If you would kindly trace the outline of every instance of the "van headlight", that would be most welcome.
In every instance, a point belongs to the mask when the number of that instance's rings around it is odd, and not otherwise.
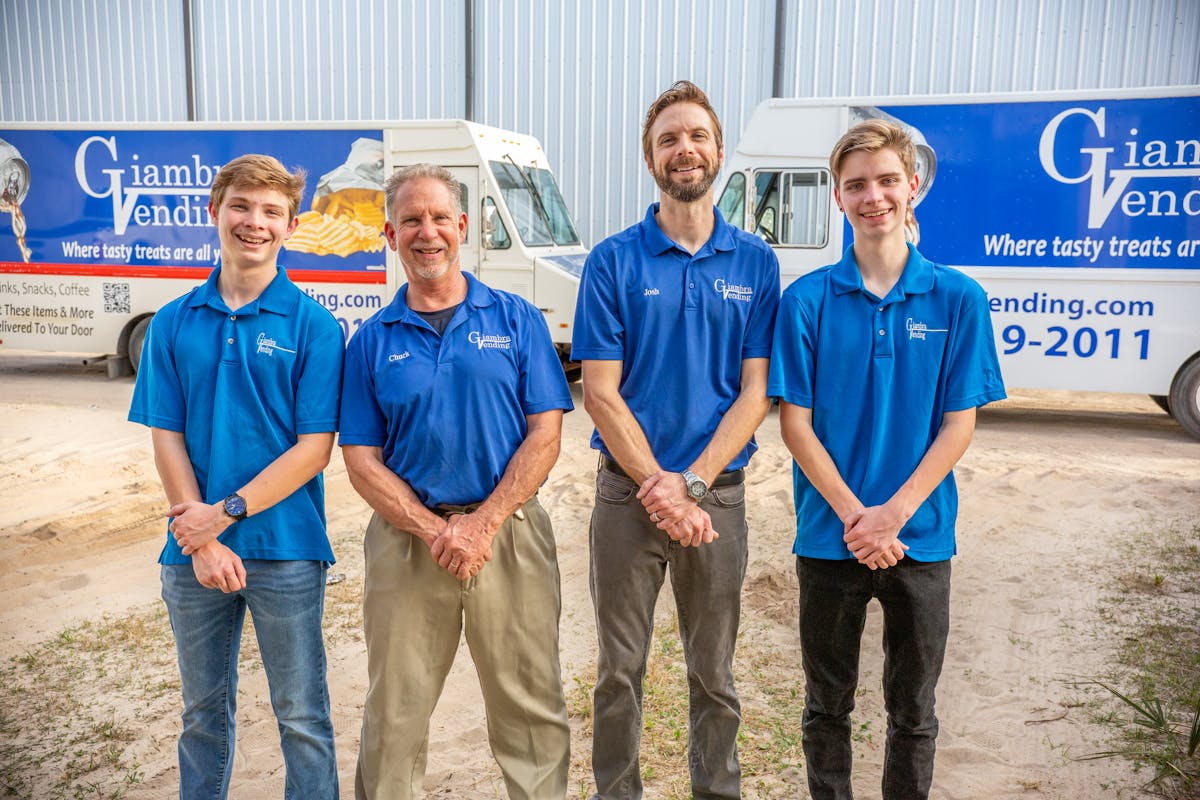
[[[917,150],[916,171],[918,178],[918,190],[913,202],[914,207],[919,205],[932,186],[936,175],[937,167],[937,155],[918,129],[888,113],[875,107],[852,106],[849,110],[851,126],[855,125],[870,119],[879,119],[899,125],[912,139]]]

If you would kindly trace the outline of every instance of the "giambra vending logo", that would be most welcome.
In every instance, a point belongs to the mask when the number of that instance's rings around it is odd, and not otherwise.
[[[1046,126],[1039,141],[1039,156],[1042,167],[1048,176],[1061,184],[1088,184],[1088,228],[1101,228],[1116,210],[1130,219],[1143,216],[1156,217],[1200,216],[1200,188],[1183,189],[1200,176],[1200,139],[1176,139],[1169,141],[1141,137],[1137,128],[1115,134],[1110,141],[1106,110],[1103,106],[1093,111],[1086,108],[1071,108],[1059,113]],[[1082,124],[1100,137],[1102,142],[1111,146],[1079,147],[1078,151],[1083,167],[1082,171],[1064,172],[1055,157],[1057,140],[1065,123],[1073,133]],[[1139,182],[1138,188],[1130,188],[1136,178]],[[1167,179],[1186,179],[1187,183],[1172,181]]]
[[[274,339],[269,337],[264,332],[259,334],[256,340],[257,349],[256,353],[272,356],[276,350],[294,354],[295,350],[280,347]]]
[[[476,330],[468,332],[468,341],[479,349],[501,349],[508,350],[511,346],[511,336],[503,335],[486,334]]]
[[[922,340],[927,340],[927,334],[934,333],[945,333],[949,330],[945,328],[930,328],[926,323],[916,321],[910,317],[906,319],[905,326],[909,340],[917,339]]]
[[[203,164],[198,154],[191,154],[185,161],[159,164],[141,162],[139,154],[134,153],[124,160],[119,153],[116,136],[90,136],[78,147],[75,159],[75,177],[84,192],[97,199],[112,198],[113,226],[115,235],[123,235],[131,222],[138,226],[163,227],[198,227],[212,225],[206,209],[210,188],[220,166]],[[179,198],[172,202],[166,198]]]
[[[753,287],[728,283],[722,278],[717,278],[714,282],[714,288],[717,293],[721,295],[724,300],[732,300],[744,302],[751,302],[754,292]]]

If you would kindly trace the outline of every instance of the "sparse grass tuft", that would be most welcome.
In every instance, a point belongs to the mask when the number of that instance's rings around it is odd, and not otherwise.
[[[74,625],[0,664],[0,680],[7,690],[0,694],[0,797],[24,800],[119,800],[144,778],[139,757],[146,755],[147,743],[139,737],[144,722],[180,715],[181,702],[174,638],[162,604],[118,616],[111,615]],[[361,639],[361,591],[342,583],[327,592],[326,632],[329,640]],[[239,672],[243,676],[263,668],[251,615],[246,616],[239,656]]]
[[[1200,525],[1178,526],[1134,538],[1131,552],[1120,561],[1126,567],[1114,582],[1115,593],[1101,600],[1100,615],[1120,638],[1114,668],[1103,679],[1083,682],[1104,689],[1109,699],[1094,715],[1094,721],[1110,730],[1107,749],[1084,756],[1080,759],[1123,758],[1137,771],[1148,770],[1147,790],[1170,800],[1200,799]]]
[[[762,800],[797,797],[803,761],[800,738],[803,691],[795,681],[780,680],[780,676],[797,674],[795,658],[763,641],[761,624],[745,616],[734,669],[744,717],[738,736],[744,795]],[[653,786],[653,796],[674,800],[687,800],[692,797],[688,769],[688,691],[685,664],[676,621],[656,626],[643,685],[643,731],[640,754],[642,777],[648,789]],[[595,682],[595,670],[575,679],[566,696],[571,717],[582,723],[583,739],[591,741],[592,693]],[[573,773],[588,776],[578,796],[587,797],[590,790],[590,748],[585,752],[573,752]],[[796,782],[789,783],[779,776],[796,776]]]
[[[158,607],[118,617],[107,616],[66,628],[57,635],[0,665],[0,678],[6,687],[0,705],[0,791],[4,797],[43,800],[91,798],[118,800],[143,777],[134,749],[139,721],[168,713],[178,694],[173,642],[164,610]]]

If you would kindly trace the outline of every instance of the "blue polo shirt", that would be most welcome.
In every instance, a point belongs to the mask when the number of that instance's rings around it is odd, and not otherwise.
[[[237,310],[229,309],[217,291],[218,267],[204,284],[166,305],[153,317],[145,343],[128,419],[135,422],[184,434],[186,447],[203,499],[211,504],[235,492],[296,443],[298,435],[336,431],[344,341],[340,326],[326,309],[299,290],[281,269],[259,298]],[[243,559],[334,561],[326,533],[322,477],[317,475],[286,499],[229,527],[219,538]],[[189,564],[173,537],[169,535],[159,563]]]
[[[779,266],[774,252],[760,239],[728,224],[714,207],[715,227],[709,240],[693,256],[664,235],[655,218],[660,204],[654,203],[640,223],[599,243],[587,257],[577,302],[572,352],[573,360],[621,360],[620,394],[643,430],[659,464],[668,471],[683,471],[700,455],[740,391],[743,359],[768,357],[779,298]],[[725,469],[743,468],[757,447],[753,437]],[[591,446],[611,456],[598,432],[594,432]]]
[[[468,293],[441,336],[406,303],[407,284],[400,289],[391,303],[364,323],[351,339],[346,356],[341,413],[340,445],[381,446],[385,464],[411,487],[424,505],[466,504],[485,500],[497,486],[512,457],[527,436],[527,416],[555,409],[571,410],[573,406],[565,376],[541,312],[519,296],[492,289],[465,272]]]
[[[866,290],[850,246],[839,263],[800,276],[783,294],[775,336],[767,394],[812,411],[814,429],[849,487],[867,507],[885,503],[913,472],[938,434],[944,413],[976,407],[1005,397],[986,296],[976,281],[951,268],[929,262],[909,244],[909,257],[899,281],[882,301]],[[955,554],[956,486],[951,471],[902,529],[900,539],[910,547],[905,555],[919,561],[945,560]],[[794,551],[797,555],[826,559],[853,558],[843,541],[843,525],[826,501],[793,463],[797,532]]]

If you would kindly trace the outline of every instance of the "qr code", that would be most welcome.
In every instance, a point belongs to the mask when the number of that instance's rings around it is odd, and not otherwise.
[[[104,313],[131,313],[130,284],[126,283],[103,283]]]

